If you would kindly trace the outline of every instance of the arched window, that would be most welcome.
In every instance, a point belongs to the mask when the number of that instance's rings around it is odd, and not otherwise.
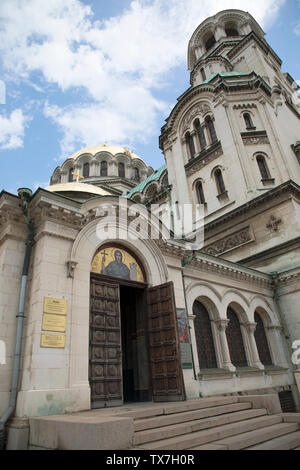
[[[226,28],[225,29],[225,30],[227,37],[234,37],[239,36],[239,34],[236,28],[232,27],[228,27]]]
[[[201,68],[200,70],[203,81],[207,80],[206,79],[206,74],[204,68]]]
[[[73,182],[73,178],[74,180],[73,176],[74,168],[70,168],[69,171],[68,178],[68,182]]]
[[[235,312],[229,307],[227,311],[227,317],[229,321],[226,331],[227,340],[232,364],[236,367],[247,367],[248,365],[243,341],[242,334],[239,321],[237,316]]]
[[[200,145],[201,150],[205,149],[206,145],[206,140],[205,136],[204,129],[200,124],[199,120],[197,119],[196,119],[194,124],[196,132],[197,132],[198,137]]]
[[[257,324],[256,329],[254,334],[256,342],[258,352],[261,363],[265,366],[270,365],[272,365],[272,361],[268,343],[267,339],[263,322],[261,316],[257,313],[259,312],[255,312],[254,316],[254,320]]]
[[[225,193],[226,191],[225,185],[221,169],[217,168],[214,173],[217,189],[218,193],[218,195]]]
[[[133,179],[138,182],[140,181],[140,175],[139,168],[135,167],[134,170],[134,172]]]
[[[195,316],[194,323],[196,340],[198,355],[200,369],[218,368],[217,363],[214,344],[212,332],[210,319],[207,310],[203,304],[198,301],[195,301],[193,307],[193,313]]]
[[[198,182],[196,186],[197,199],[198,199],[199,204],[205,204],[205,199],[203,187],[203,183],[202,182]]]
[[[119,162],[118,165],[118,176],[121,177],[125,177],[125,166],[123,162]]]
[[[205,120],[210,135],[211,141],[212,144],[216,142],[217,142],[217,137],[213,122],[210,116],[208,116]]]
[[[89,163],[85,163],[83,166],[83,177],[85,178],[89,177],[89,173],[90,169]]]
[[[205,44],[206,51],[207,51],[213,47],[216,42],[214,35],[213,35],[209,37]]]
[[[260,155],[256,157],[258,167],[263,181],[264,180],[270,179],[270,175],[265,158],[264,156]]]
[[[246,129],[252,129],[254,128],[253,123],[251,117],[249,113],[247,113],[243,114],[243,115],[246,127]]]
[[[188,146],[190,155],[190,158],[193,158],[196,152],[195,149],[193,138],[189,132],[188,131],[185,135],[186,142]]]
[[[101,162],[100,167],[100,176],[107,176],[107,163],[105,160]]]

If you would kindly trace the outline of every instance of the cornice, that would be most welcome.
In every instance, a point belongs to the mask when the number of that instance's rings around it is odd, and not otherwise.
[[[250,282],[253,284],[258,285],[269,289],[272,288],[272,279],[269,275],[253,270],[250,268],[245,268],[237,264],[223,260],[219,258],[215,258],[212,256],[202,252],[198,252],[195,258],[190,263],[187,267],[193,268],[191,267],[199,268],[203,271],[210,273],[217,274],[223,277],[232,279],[244,282]]]
[[[231,62],[227,59],[224,57],[220,55],[211,55],[209,56],[203,59],[203,57],[198,60],[193,69],[190,75],[190,84],[193,85],[194,77],[198,72],[200,68],[212,62],[221,62],[231,71],[233,70],[233,66]]]
[[[232,60],[241,50],[246,44],[252,40],[253,40],[263,49],[266,54],[270,54],[280,66],[281,68],[282,62],[280,58],[277,55],[265,40],[261,38],[253,31],[252,31],[246,36],[227,53],[227,57]]]
[[[170,114],[166,124],[162,127],[159,139],[159,147],[163,151],[165,142],[167,142],[169,137],[172,132],[175,121],[181,111],[196,97],[204,93],[211,95],[210,99],[212,101],[216,99],[216,95],[222,92],[229,93],[252,91],[257,89],[261,89],[267,97],[271,97],[271,90],[268,84],[258,75],[254,72],[252,72],[247,75],[232,77],[217,75],[207,84],[201,84],[194,87],[190,87],[185,93],[178,98],[178,102],[173,109]]]
[[[44,201],[40,201],[39,203],[32,208],[30,210],[31,217],[36,228],[38,231],[38,227],[44,222],[49,221],[53,222],[76,229],[80,229],[83,223],[84,215],[76,211],[71,210],[61,206]]]
[[[206,224],[205,225],[205,233],[245,213],[254,208],[280,196],[285,193],[293,193],[300,197],[300,187],[296,183],[290,180],[272,189],[268,190],[263,194],[251,200],[237,208],[233,210]]]

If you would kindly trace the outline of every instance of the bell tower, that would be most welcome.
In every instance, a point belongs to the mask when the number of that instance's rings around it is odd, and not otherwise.
[[[160,140],[160,147],[164,153],[168,169],[169,181],[172,186],[172,203],[205,203],[206,222],[210,222],[290,180],[300,184],[299,148],[300,102],[297,91],[299,87],[290,75],[281,71],[282,61],[266,41],[264,31],[249,13],[238,10],[225,10],[207,19],[198,26],[188,44],[188,67],[190,71],[190,88],[181,95],[162,129]]]

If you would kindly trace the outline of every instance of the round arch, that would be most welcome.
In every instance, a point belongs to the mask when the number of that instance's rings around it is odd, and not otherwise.
[[[71,388],[78,388],[82,389],[82,393],[86,396],[90,393],[89,376],[88,363],[89,365],[89,325],[90,303],[90,281],[91,263],[96,252],[103,245],[112,241],[111,236],[101,240],[97,235],[97,227],[101,219],[98,217],[87,224],[78,234],[75,240],[71,251],[69,264],[73,266],[72,281],[72,304],[70,307],[70,315],[72,315],[72,321],[70,335],[71,340],[70,351],[70,373],[69,380]],[[168,274],[167,267],[161,252],[154,240],[148,239],[128,240],[114,239],[114,243],[118,243],[126,248],[136,255],[137,259],[142,263],[149,286],[153,286],[163,284],[168,281]],[[112,197],[107,197],[93,201],[89,201],[84,207],[85,211],[98,209],[102,206],[109,206],[116,205],[116,198]],[[116,228],[126,229],[121,222],[107,218],[106,222],[111,227],[114,222]],[[134,204],[129,202],[128,205]]]

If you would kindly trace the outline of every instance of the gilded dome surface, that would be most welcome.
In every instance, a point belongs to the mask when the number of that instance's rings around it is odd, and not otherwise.
[[[125,147],[116,145],[103,144],[101,145],[88,147],[80,150],[76,152],[67,159],[71,159],[75,160],[79,157],[84,154],[90,154],[94,156],[95,155],[101,152],[107,152],[113,155],[114,156],[118,154],[124,154],[128,156],[133,160],[136,159],[142,160],[140,157],[135,154]]]
[[[48,191],[55,192],[83,192],[93,194],[95,194],[95,196],[103,196],[110,195],[112,194],[102,188],[92,185],[84,183],[81,183],[71,182],[69,183],[59,184],[55,184],[44,188]]]

